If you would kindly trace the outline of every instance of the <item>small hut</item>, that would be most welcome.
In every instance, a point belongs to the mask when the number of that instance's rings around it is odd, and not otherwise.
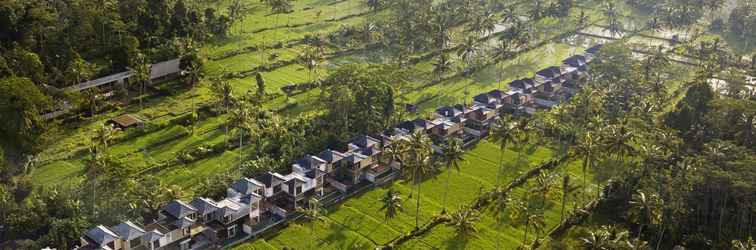
[[[128,114],[123,114],[123,115],[113,118],[107,121],[107,124],[114,126],[119,129],[124,130],[131,127],[140,127],[143,125],[143,121],[132,115]]]

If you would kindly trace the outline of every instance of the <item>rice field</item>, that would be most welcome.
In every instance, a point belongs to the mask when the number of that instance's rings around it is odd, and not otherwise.
[[[279,231],[255,241],[236,246],[235,249],[280,249],[286,247],[297,249],[315,249],[310,246],[325,249],[368,249],[387,242],[403,233],[410,232],[415,226],[417,193],[413,184],[402,181],[398,181],[388,186],[377,188],[349,199],[343,203],[331,208],[324,221],[294,223]],[[429,221],[431,217],[440,213],[445,205],[451,212],[471,202],[478,194],[493,187],[497,181],[496,174],[501,156],[505,167],[500,181],[505,184],[536,164],[552,157],[553,151],[545,147],[534,146],[523,153],[523,164],[515,164],[518,153],[508,149],[502,156],[497,146],[484,140],[466,153],[460,170],[443,171],[436,176],[423,181],[419,186],[420,192],[420,224]],[[484,211],[477,225],[479,230],[475,237],[465,238],[458,236],[454,229],[446,225],[440,225],[421,237],[401,245],[399,249],[514,249],[521,244],[524,234],[524,226],[506,220],[502,223],[489,211]],[[400,191],[404,199],[403,210],[394,218],[386,219],[381,208],[380,198],[389,189]],[[560,195],[553,195],[547,200],[545,218],[547,228],[557,225],[560,220],[561,204]],[[558,172],[565,171],[575,180],[583,178],[579,162],[572,162],[565,170],[557,169]],[[522,196],[527,190],[528,185],[515,190],[514,196]],[[575,201],[579,203],[587,201],[588,195],[578,195]],[[535,198],[532,203],[541,204]],[[532,231],[529,240],[534,239]],[[310,226],[314,226],[315,230],[311,231]],[[587,189],[586,194],[593,194]],[[590,173],[588,177],[592,181]]]

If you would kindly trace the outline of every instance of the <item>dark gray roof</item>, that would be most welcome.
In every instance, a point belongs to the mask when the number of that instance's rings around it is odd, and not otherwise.
[[[114,232],[108,228],[102,225],[100,225],[91,229],[85,233],[86,237],[92,240],[96,243],[100,245],[105,245],[118,239],[120,237]]]
[[[195,224],[195,220],[185,217],[182,218],[177,220],[174,225],[179,228],[186,228],[191,226]]]
[[[346,157],[346,155],[340,152],[334,150],[328,149],[321,152],[317,157],[323,160],[327,163],[334,163],[339,161],[345,157]]]
[[[561,74],[561,72],[560,67],[552,66],[550,67],[548,67],[537,72],[536,75],[542,76],[548,79],[559,77]]]
[[[522,89],[529,89],[533,87],[534,86],[534,82],[532,79],[528,78],[522,78],[524,79],[515,80],[511,82],[508,84],[511,88]]]
[[[198,213],[204,215],[209,214],[217,210],[218,208],[217,203],[211,199],[202,197],[198,197],[198,198],[193,199],[190,203],[193,207],[197,209]]]
[[[459,116],[463,114],[463,111],[454,107],[445,106],[438,109],[437,108],[437,113],[442,116],[445,117],[455,117]]]
[[[323,159],[320,157],[318,157],[310,155],[306,155],[306,156],[299,159],[293,164],[293,166],[297,166],[307,170],[312,169],[318,166],[318,165],[328,163],[328,160]]]
[[[271,172],[265,172],[256,178],[254,178],[262,183],[267,187],[271,187],[273,183],[274,180],[282,181],[286,181],[273,173]]]
[[[354,164],[355,164],[360,162],[368,158],[368,157],[359,153],[352,153],[344,159],[349,163]]]
[[[480,103],[487,104],[491,102],[494,99],[486,93],[481,93],[483,94],[476,95],[473,99],[478,102]]]
[[[586,53],[593,54],[597,53],[603,46],[603,44],[597,44],[585,50]]]
[[[493,98],[500,100],[501,99],[505,96],[505,93],[503,91],[496,89],[495,90],[489,91],[488,94],[490,96]]]
[[[231,185],[231,188],[236,191],[242,194],[248,194],[252,193],[256,190],[264,188],[264,184],[256,180],[249,178],[243,178],[239,180],[238,180]]]
[[[379,144],[379,140],[367,135],[361,135],[351,141],[350,143],[362,148],[367,148],[372,147],[378,144]]]
[[[183,218],[193,213],[197,212],[197,209],[179,200],[173,200],[167,204],[163,210],[172,216],[178,219]]]
[[[144,238],[144,240],[145,240],[149,242],[153,242],[165,236],[164,234],[156,230],[152,230],[152,231],[147,232]]]
[[[434,126],[435,126],[431,121],[423,119],[416,119],[413,123],[418,127],[426,130],[431,128]]]
[[[131,240],[144,235],[145,231],[140,227],[130,221],[126,221],[113,227],[112,228],[113,230],[121,239],[126,240]]]
[[[564,64],[574,67],[578,68],[583,66],[584,64],[585,66],[586,61],[585,57],[582,55],[574,55],[570,57],[569,57],[564,60],[563,61]]]

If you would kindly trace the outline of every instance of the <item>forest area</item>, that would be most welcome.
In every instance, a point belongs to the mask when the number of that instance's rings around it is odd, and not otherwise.
[[[383,147],[379,162],[403,165],[393,183],[372,186],[332,206],[322,207],[313,199],[292,211],[298,216],[283,226],[226,247],[246,249],[756,249],[756,89],[756,0],[537,0],[533,1],[465,0],[0,0],[0,249],[77,249],[90,228],[131,220],[146,225],[160,219],[170,201],[203,197],[222,200],[235,180],[271,173],[289,174],[293,162],[326,149],[341,150],[356,137],[384,135],[409,121],[433,120],[439,107],[476,106],[473,96],[487,91],[518,92],[510,82],[533,77],[544,67],[565,68],[563,59],[590,53],[593,59],[575,84],[579,88],[551,106],[530,113],[497,111],[487,135],[469,147],[465,138],[443,138],[411,132],[406,141]],[[80,91],[74,86],[124,72],[132,75],[126,83],[108,89],[92,88]],[[153,84],[152,65],[178,58],[177,77]],[[137,129],[111,127],[110,120],[126,113],[144,121]],[[63,117],[49,119],[45,114],[70,107]]]

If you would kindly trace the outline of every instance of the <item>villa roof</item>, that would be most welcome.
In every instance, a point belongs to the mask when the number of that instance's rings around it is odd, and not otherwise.
[[[144,239],[149,242],[153,242],[160,239],[166,235],[162,233],[157,230],[153,230],[146,233]]]
[[[570,57],[569,57],[564,60],[563,61],[564,64],[574,67],[578,68],[584,66],[586,63],[586,58],[582,55],[574,55]]]
[[[105,245],[116,240],[120,238],[117,234],[110,229],[102,225],[96,227],[91,229],[84,234],[96,243],[100,245]]]
[[[591,54],[596,54],[603,46],[603,44],[597,44],[585,50],[586,53]]]
[[[368,158],[368,157],[362,154],[358,153],[352,153],[344,159],[349,163],[354,164],[355,164],[360,162]]]
[[[191,205],[197,209],[199,214],[205,215],[213,212],[217,210],[218,206],[216,202],[208,198],[200,197],[193,199],[190,203]]]
[[[318,158],[323,160],[325,164],[326,163],[334,163],[339,161],[345,157],[347,156],[343,153],[331,149],[327,149],[319,154]]]
[[[174,225],[178,228],[186,228],[191,226],[195,224],[197,222],[187,217],[182,217],[184,218],[179,219],[174,222]]]
[[[243,178],[239,180],[238,180],[231,185],[231,188],[236,191],[243,194],[247,194],[252,193],[256,190],[264,188],[264,184],[254,179],[248,178]]]
[[[271,172],[266,172],[257,177],[256,179],[261,182],[267,187],[271,187],[273,183],[274,180],[285,181],[285,179],[279,174]]]
[[[538,75],[548,79],[559,77],[561,74],[561,72],[560,67],[552,66],[551,66],[537,72],[536,75]]]
[[[514,80],[508,84],[511,88],[518,89],[523,89],[523,90],[532,88],[533,86],[534,88],[534,83],[533,79],[529,78],[524,78],[522,79]]]
[[[119,237],[124,240],[131,240],[142,236],[146,233],[145,232],[142,228],[130,221],[126,221],[124,222],[119,224],[113,227],[112,228],[114,232],[116,232]]]
[[[173,200],[166,205],[163,210],[172,216],[178,219],[183,218],[195,212],[197,212],[197,209],[179,200]]]
[[[380,143],[380,141],[379,140],[367,135],[361,135],[356,138],[352,140],[349,144],[355,145],[361,148],[369,148],[374,146]]]
[[[442,116],[445,117],[454,117],[459,116],[463,114],[463,111],[454,107],[445,106],[438,109],[437,108],[437,113]]]

